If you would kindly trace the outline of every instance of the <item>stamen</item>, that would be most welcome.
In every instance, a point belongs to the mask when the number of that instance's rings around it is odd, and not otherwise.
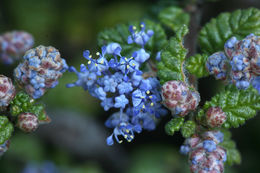
[[[91,64],[91,61],[88,61],[88,64]]]
[[[154,103],[153,102],[149,105],[154,106]]]
[[[99,56],[101,54],[98,52],[96,52],[96,55]]]
[[[136,26],[133,26],[133,30],[136,30]]]
[[[150,94],[150,91],[148,90],[145,92],[148,94]]]

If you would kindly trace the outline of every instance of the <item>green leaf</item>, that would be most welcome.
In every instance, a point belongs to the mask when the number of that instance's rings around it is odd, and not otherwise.
[[[183,45],[183,40],[184,36],[188,33],[188,29],[186,25],[183,25],[176,33],[176,37],[172,37],[167,48],[161,52],[161,61],[157,64],[158,72],[158,76],[160,80],[161,84],[163,84],[168,81],[173,80],[177,80],[184,81],[185,83],[184,66],[183,66],[187,51]]]
[[[239,39],[241,39],[250,34],[253,33],[257,35],[260,35],[260,10],[255,8],[248,8],[250,9],[241,10],[237,10],[231,13],[224,13],[220,14],[217,18],[210,19],[212,20],[204,26],[201,31],[199,36],[199,40],[201,48],[204,53],[211,54],[215,52],[223,50],[224,46],[224,44],[230,37],[234,36],[238,38]]]
[[[185,122],[181,128],[181,132],[183,137],[186,138],[187,138],[194,134],[195,133],[196,125],[194,121],[189,120]]]
[[[228,161],[224,162],[231,166],[234,164],[240,164],[241,160],[241,156],[239,151],[236,149],[236,145],[234,141],[231,138],[231,134],[230,132],[226,130],[222,130],[222,131],[224,135],[224,141],[219,145],[226,149],[227,155],[227,160]]]
[[[198,77],[199,78],[208,76],[209,74],[207,70],[205,65],[208,58],[208,55],[206,54],[196,54],[196,55],[189,57],[185,63],[186,63],[185,66],[186,68],[189,72],[190,73]]]
[[[177,131],[179,131],[183,124],[184,120],[184,118],[182,117],[177,117],[179,118],[174,118],[169,121],[165,126],[165,130],[168,135],[172,135]]]
[[[11,137],[12,133],[14,129],[13,124],[10,122],[9,121],[7,117],[5,116],[0,116],[0,145],[2,144]]]
[[[107,29],[99,33],[98,38],[98,45],[101,46],[106,45],[110,43],[115,42],[120,44],[122,48],[122,50],[121,54],[125,56],[132,56],[133,51],[137,50],[141,48],[139,45],[135,44],[127,44],[127,40],[130,33],[128,29],[130,25],[132,25],[136,26],[138,32],[140,29],[140,22],[131,22],[133,23],[125,24],[120,24],[113,28]],[[163,29],[160,24],[155,23],[149,20],[144,20],[144,22],[146,26],[146,30],[153,30],[154,34],[148,42],[145,47],[151,54],[151,57],[155,58],[156,57],[156,53],[162,49],[167,45],[167,40],[166,35]]]
[[[235,87],[234,85],[226,87],[225,91],[222,92],[218,94],[211,99],[211,101],[207,101],[203,107],[205,112],[208,108],[216,106],[221,107],[224,112],[225,112],[227,116],[227,120],[226,121],[223,125],[223,127],[227,128],[234,127],[240,127],[238,126],[244,124],[246,120],[251,118],[255,116],[258,110],[260,110],[260,96],[256,90],[251,87],[246,90],[240,90]]]
[[[165,25],[169,27],[175,32],[181,27],[185,24],[185,25],[189,25],[190,18],[189,14],[183,11],[184,10],[178,7],[172,6],[167,8],[166,8],[159,13],[159,20]]]

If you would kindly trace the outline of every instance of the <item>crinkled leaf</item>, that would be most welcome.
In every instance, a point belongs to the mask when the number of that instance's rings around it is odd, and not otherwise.
[[[39,121],[47,121],[48,119],[47,115],[45,113],[45,106],[42,104],[36,104],[34,99],[32,99],[29,95],[24,92],[19,92],[15,97],[10,104],[10,111],[12,116],[16,116],[22,113],[31,113],[35,114],[38,118]]]
[[[11,105],[10,108],[11,115],[16,116],[21,113],[24,112],[28,112],[29,109],[35,104],[35,100],[30,97],[29,95],[24,92],[19,92],[14,98],[11,102],[10,105]]]
[[[45,106],[42,104],[38,104],[33,106],[27,111],[34,114],[38,117],[39,122],[40,121],[45,121],[47,119],[47,115],[45,113]]]
[[[183,137],[186,138],[187,138],[194,134],[195,133],[196,125],[194,121],[189,120],[185,122],[181,128],[181,132]]]
[[[135,44],[127,44],[127,39],[130,34],[129,30],[128,30],[130,25],[132,25],[136,26],[138,32],[139,29],[140,31],[140,22],[131,22],[133,23],[125,24],[120,24],[116,26],[113,28],[107,29],[99,33],[98,38],[98,45],[101,46],[106,45],[110,43],[115,42],[120,44],[122,48],[122,55],[127,56],[132,56],[133,51],[137,50],[141,48],[139,45]],[[154,34],[148,42],[145,47],[151,54],[151,57],[155,58],[157,52],[162,50],[167,44],[167,40],[166,35],[163,29],[160,24],[155,23],[149,20],[144,20],[146,26],[146,30],[150,30],[150,29],[154,31]]]
[[[188,25],[190,20],[190,17],[188,13],[184,12],[185,11],[181,8],[175,6],[171,6],[171,7],[166,8],[159,13],[159,20],[165,25],[169,27],[175,32],[181,27],[185,24],[186,25]]]
[[[205,65],[207,60],[208,56],[207,54],[196,54],[196,55],[189,57],[185,63],[186,63],[185,66],[186,68],[189,72],[190,73],[200,78],[203,77],[208,76],[209,74],[207,70]]]
[[[185,81],[184,68],[183,64],[186,56],[187,52],[183,45],[183,40],[184,36],[188,33],[188,29],[186,25],[185,25],[179,29],[176,33],[176,37],[172,37],[170,40],[169,44],[166,49],[161,52],[161,61],[157,64],[158,72],[158,76],[160,80],[161,84],[163,84],[168,81],[172,80],[176,80]]]
[[[260,110],[260,96],[256,90],[251,87],[246,90],[240,90],[233,86],[228,86],[224,91],[220,93],[215,96],[209,101],[205,103],[204,107],[205,113],[208,108],[216,106],[221,107],[224,112],[225,112],[227,116],[227,120],[226,121],[223,125],[223,127],[228,128],[233,127],[237,127],[240,125],[244,124],[246,120],[251,118],[255,116],[258,110]]]
[[[12,123],[10,122],[9,121],[7,117],[5,116],[0,116],[0,145],[2,144],[10,138],[12,134],[14,128]]]
[[[199,36],[199,40],[202,51],[206,53],[211,54],[218,51],[223,50],[224,44],[230,37],[235,36],[239,39],[241,39],[250,34],[253,33],[257,35],[260,35],[260,10],[255,8],[248,8],[250,9],[241,10],[237,10],[231,13],[224,13],[220,14],[217,18],[210,19],[212,20],[204,26],[201,31]]]
[[[174,118],[169,121],[165,126],[165,130],[168,135],[172,135],[177,131],[179,131],[183,124],[184,120],[184,118],[182,117],[177,117],[179,118]]]
[[[241,160],[241,156],[239,151],[236,149],[236,145],[234,141],[231,138],[231,134],[230,132],[226,130],[222,130],[222,131],[224,135],[224,141],[219,145],[226,149],[227,155],[227,161],[224,163],[226,163],[231,166],[231,165],[236,164],[240,164]]]

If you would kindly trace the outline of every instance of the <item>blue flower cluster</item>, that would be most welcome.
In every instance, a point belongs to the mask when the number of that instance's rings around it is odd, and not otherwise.
[[[112,108],[117,108],[120,110],[115,113],[106,121],[105,125],[110,128],[114,128],[113,132],[107,139],[107,144],[112,146],[114,137],[119,144],[123,141],[118,138],[121,136],[130,142],[134,137],[134,132],[140,133],[142,129],[153,130],[155,127],[155,120],[168,112],[161,106],[160,85],[156,77],[145,77],[144,72],[140,71],[140,66],[150,58],[150,54],[144,48],[145,45],[153,35],[153,31],[149,30],[146,32],[144,23],[141,23],[141,31],[138,32],[135,26],[129,26],[130,35],[128,38],[128,44],[136,43],[142,47],[138,50],[133,52],[131,57],[126,57],[121,55],[121,46],[117,43],[111,43],[102,47],[101,53],[97,52],[98,59],[94,59],[88,50],[83,53],[83,55],[87,60],[87,65],[81,64],[79,73],[74,67],[70,67],[69,71],[77,73],[78,80],[74,83],[68,84],[67,87],[81,86],[86,90],[88,90],[91,95],[101,100],[101,106],[107,111]]]
[[[62,75],[68,68],[65,60],[61,58],[58,50],[53,47],[49,46],[47,47],[43,46],[39,46],[26,52],[24,56],[24,62],[19,64],[14,71],[14,75],[16,80],[25,88],[26,92],[30,95],[35,99],[37,99],[44,95],[44,94],[48,88],[54,88],[58,84],[58,80]]]
[[[223,142],[224,136],[220,131],[206,131],[208,132],[204,132],[201,136],[195,135],[190,138],[186,138],[184,145],[181,146],[180,152],[183,154],[189,154],[190,166],[190,170],[194,173],[199,172],[203,172],[207,173],[212,172],[222,173],[224,170],[224,163],[227,159],[226,150],[220,146],[219,147],[219,143]]]
[[[219,52],[215,53],[209,57],[207,61],[206,66],[210,74],[214,74],[216,78],[224,80],[228,77],[228,81],[229,80],[234,84],[235,84],[238,89],[247,89],[251,83],[253,87],[254,87],[260,92],[260,82],[259,78],[260,72],[260,37],[250,33],[247,37],[240,41],[233,37],[226,42],[224,46],[225,52]],[[230,66],[230,71],[228,71],[226,65],[225,65],[227,61]]]

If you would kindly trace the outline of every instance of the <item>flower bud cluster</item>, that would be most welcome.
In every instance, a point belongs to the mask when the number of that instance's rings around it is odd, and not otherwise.
[[[8,106],[10,102],[11,102],[15,95],[15,88],[13,84],[11,79],[3,75],[0,75],[0,110],[3,109]]]
[[[44,95],[47,89],[53,88],[58,84],[58,80],[62,75],[68,68],[65,60],[61,58],[58,50],[53,47],[49,46],[47,47],[43,46],[39,46],[26,52],[23,63],[20,63],[14,72],[15,79],[17,80],[19,84],[23,86],[27,93],[35,99],[37,99]]]
[[[190,111],[195,110],[199,103],[200,99],[199,93],[195,91],[191,91],[186,83],[185,83],[181,81],[167,81],[162,87],[162,92],[161,94],[163,99],[163,103],[174,115],[178,115],[183,116],[187,115]]]
[[[221,79],[223,80],[227,78],[229,80],[234,84],[235,84],[238,89],[247,89],[251,83],[253,87],[254,87],[260,92],[260,81],[259,77],[260,73],[260,37],[250,33],[247,37],[240,41],[233,37],[226,42],[224,46],[225,53],[223,52],[219,52],[215,53],[209,57],[206,63],[206,67],[210,73],[215,75],[216,79]],[[226,66],[229,64],[229,68]]]
[[[13,32],[8,32],[2,35],[0,35],[0,61],[4,63],[5,64],[11,64],[22,57],[24,53],[32,47],[34,43],[34,39],[33,38],[29,33],[22,31],[11,31]]]
[[[208,132],[204,132],[201,136],[195,135],[190,138],[187,138],[184,143],[185,144],[181,146],[180,152],[183,154],[188,154],[189,158],[190,169],[192,173],[223,173],[224,171],[224,161],[225,163],[227,157],[226,155],[226,151],[223,147],[219,146],[219,143],[223,142],[223,134],[219,131],[206,131]]]

